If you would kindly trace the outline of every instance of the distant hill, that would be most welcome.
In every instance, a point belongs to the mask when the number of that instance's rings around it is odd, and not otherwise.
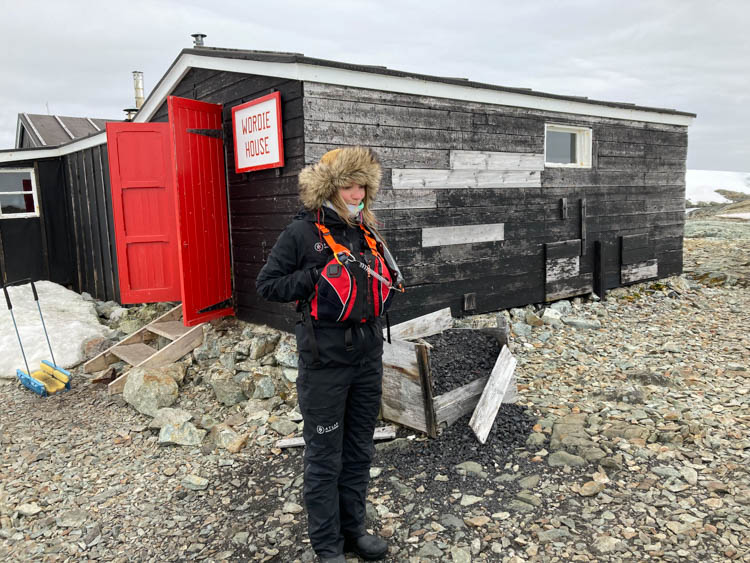
[[[701,170],[686,170],[686,199],[694,205],[700,202],[709,203],[730,203],[730,198],[729,200],[716,190],[721,190],[744,193],[750,195],[750,173],[744,172]]]

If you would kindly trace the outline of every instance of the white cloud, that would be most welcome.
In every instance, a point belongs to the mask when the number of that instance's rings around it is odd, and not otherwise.
[[[524,3],[483,1],[349,0],[318,2],[281,0],[269,5],[236,0],[207,2],[195,0],[90,2],[81,0],[56,3],[31,0],[4,3],[0,32],[10,53],[0,61],[3,79],[0,95],[0,147],[13,145],[17,112],[44,113],[48,102],[51,113],[121,118],[121,109],[133,104],[131,70],[143,70],[148,93],[182,49],[191,45],[190,33],[206,32],[208,46],[302,52],[309,56],[445,76],[460,76],[483,82],[694,112],[699,116],[690,133],[689,166],[697,168],[748,169],[749,138],[736,123],[750,123],[750,43],[747,39],[750,4],[741,0],[705,2],[701,0],[632,0],[624,4],[596,0],[528,0]]]

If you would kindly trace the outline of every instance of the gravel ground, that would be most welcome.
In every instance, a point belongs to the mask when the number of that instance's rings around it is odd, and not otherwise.
[[[750,561],[750,339],[750,296],[747,289],[748,240],[713,236],[685,241],[685,276],[612,291],[602,303],[575,299],[559,325],[530,326],[512,337],[512,351],[517,359],[519,404],[502,406],[487,446],[479,447],[462,419],[433,441],[401,428],[398,440],[378,444],[368,499],[370,529],[390,539],[389,561]],[[277,450],[272,443],[284,433],[278,421],[294,413],[279,400],[249,401],[232,406],[217,406],[206,375],[193,364],[176,405],[203,421],[209,416],[249,435],[246,447],[233,454],[204,442],[197,447],[161,446],[146,417],[79,374],[68,393],[42,400],[14,384],[2,385],[3,411],[0,427],[0,559],[11,561],[311,561],[301,495],[301,449]],[[459,326],[491,324],[494,315],[484,315]],[[523,310],[514,312],[513,329],[522,327]]]

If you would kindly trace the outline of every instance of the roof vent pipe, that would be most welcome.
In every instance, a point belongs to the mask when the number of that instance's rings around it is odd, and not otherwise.
[[[133,75],[135,96],[135,105],[136,109],[140,109],[144,102],[144,91],[143,76],[143,72],[139,71],[133,71]]]
[[[200,47],[204,46],[204,41],[203,41],[206,36],[205,34],[199,33],[194,33],[196,34],[191,34],[191,37],[193,37],[194,43],[194,47]]]
[[[122,110],[126,113],[126,117],[125,121],[131,122],[134,118],[138,111],[138,109],[134,108],[126,108]]]

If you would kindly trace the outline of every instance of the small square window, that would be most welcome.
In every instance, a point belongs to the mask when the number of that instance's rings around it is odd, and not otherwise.
[[[591,128],[586,128],[549,124],[545,124],[545,167],[578,167],[591,168],[592,140]]]
[[[39,216],[36,183],[33,169],[0,169],[0,219],[34,217]]]

